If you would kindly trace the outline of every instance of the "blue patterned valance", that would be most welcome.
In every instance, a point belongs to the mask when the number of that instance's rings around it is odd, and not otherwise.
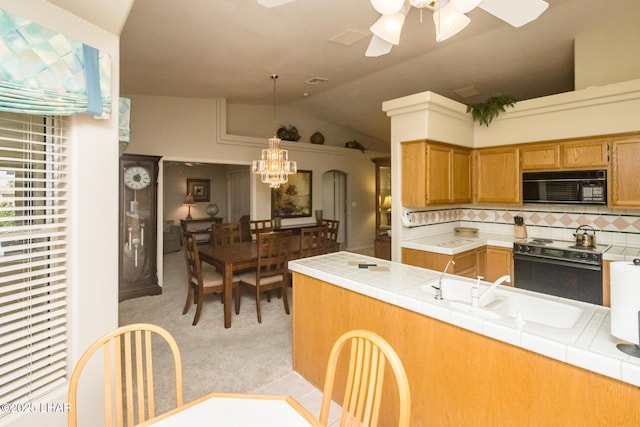
[[[36,23],[12,15],[0,8],[0,110],[22,113],[65,115],[81,113],[88,113],[101,118],[108,118],[111,113],[111,72],[110,55],[101,54],[94,48],[46,28]]]

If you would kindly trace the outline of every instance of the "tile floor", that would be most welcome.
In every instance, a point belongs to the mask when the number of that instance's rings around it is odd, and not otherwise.
[[[296,372],[292,372],[272,382],[252,391],[253,394],[263,394],[286,395],[291,396],[301,404],[312,414],[317,417],[319,416],[322,399],[322,392],[306,380]],[[335,427],[339,426],[341,409],[339,405],[332,401],[330,412],[328,427]]]

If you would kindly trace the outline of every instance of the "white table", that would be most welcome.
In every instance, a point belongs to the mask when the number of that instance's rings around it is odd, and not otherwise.
[[[298,427],[321,426],[318,420],[290,396],[266,395],[255,395],[212,393],[194,401],[140,424],[140,426],[169,427],[197,427],[201,426],[240,427],[284,427]]]

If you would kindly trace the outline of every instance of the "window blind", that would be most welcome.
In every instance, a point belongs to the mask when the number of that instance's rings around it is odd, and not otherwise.
[[[0,113],[0,403],[26,402],[39,397],[66,383],[66,328],[66,289],[67,155],[65,122],[62,118],[6,113]]]

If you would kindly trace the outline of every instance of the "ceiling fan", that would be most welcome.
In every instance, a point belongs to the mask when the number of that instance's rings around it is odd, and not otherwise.
[[[439,43],[449,38],[461,31],[470,23],[470,19],[465,14],[478,7],[490,13],[515,27],[520,27],[538,18],[550,6],[545,0],[408,0],[408,5],[405,0],[370,0],[373,7],[382,15],[371,28],[373,36],[365,55],[371,57],[376,57],[389,53],[393,46],[398,44],[403,23],[412,6],[421,10],[425,8],[432,10],[436,33],[436,39]]]
[[[458,33],[470,23],[470,18],[465,14],[478,7],[515,27],[520,27],[536,19],[548,8],[549,4],[543,0],[370,0],[372,6],[382,15],[370,28],[373,35],[364,56],[375,57],[389,53],[394,45],[398,45],[403,24],[407,15],[413,6],[421,11],[426,8],[432,11],[436,34],[436,41],[441,42]],[[292,2],[296,0],[257,0],[258,4],[268,8],[272,8]]]

